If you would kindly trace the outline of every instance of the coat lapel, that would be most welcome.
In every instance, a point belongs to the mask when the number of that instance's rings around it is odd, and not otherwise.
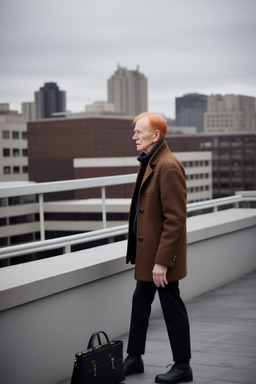
[[[150,178],[154,171],[154,168],[159,158],[160,156],[161,158],[162,153],[169,149],[167,144],[165,141],[157,150],[153,155],[151,159],[150,159],[145,172],[141,185],[141,189],[146,181],[147,180]]]

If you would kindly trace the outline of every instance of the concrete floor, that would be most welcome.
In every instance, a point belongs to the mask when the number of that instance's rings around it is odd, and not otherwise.
[[[247,275],[240,279],[198,297],[186,303],[190,322],[191,331],[192,353],[191,365],[194,373],[194,384],[234,384],[238,383],[247,384],[256,384],[256,272]],[[171,367],[165,368],[168,364],[172,363],[172,359],[164,321],[161,314],[151,316],[147,341],[146,352],[144,356],[145,372],[141,374],[128,376],[125,380],[124,384],[153,384],[156,374],[168,371]],[[124,341],[124,352],[126,349],[128,334],[119,337]],[[67,381],[61,384],[68,384]]]

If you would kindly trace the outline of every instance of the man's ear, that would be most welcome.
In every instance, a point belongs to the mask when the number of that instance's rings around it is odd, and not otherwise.
[[[154,137],[154,142],[159,142],[160,140],[160,131],[159,130],[155,130]]]

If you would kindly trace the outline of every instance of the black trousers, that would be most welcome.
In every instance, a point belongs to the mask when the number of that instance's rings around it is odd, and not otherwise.
[[[154,299],[156,291],[158,291],[162,310],[166,326],[174,361],[176,362],[187,361],[191,359],[190,333],[188,315],[183,301],[180,296],[179,285],[178,281],[169,283],[164,287],[157,288],[153,282],[142,282],[138,281],[133,296],[129,338],[128,340],[127,353],[133,355],[141,355],[145,353],[146,338],[151,310],[151,305]]]

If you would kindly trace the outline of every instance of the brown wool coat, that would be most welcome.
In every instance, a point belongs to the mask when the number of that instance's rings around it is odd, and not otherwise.
[[[155,263],[161,264],[168,267],[167,276],[168,282],[179,280],[185,277],[187,273],[187,247],[186,224],[186,192],[185,171],[180,161],[171,152],[166,142],[163,142],[150,159],[145,172],[138,195],[137,214],[137,240],[132,232],[132,220],[129,220],[129,228],[126,263],[130,262],[135,265],[135,279],[141,281],[153,281],[152,272]],[[130,217],[135,217],[132,213],[130,207]],[[132,198],[131,207],[133,206],[134,195]],[[139,167],[138,175],[140,171]]]

